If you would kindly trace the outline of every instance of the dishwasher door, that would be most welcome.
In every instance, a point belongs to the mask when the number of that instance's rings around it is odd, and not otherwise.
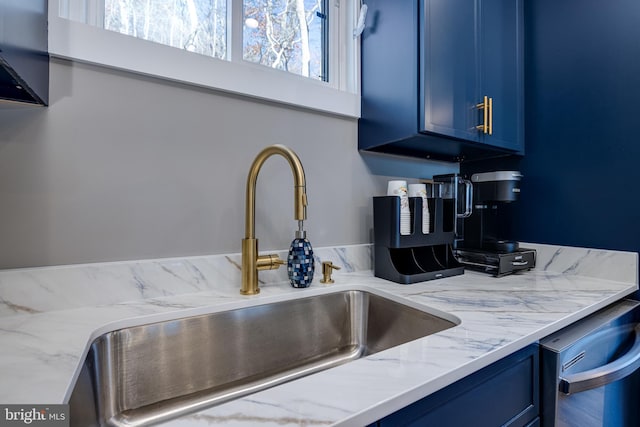
[[[640,426],[640,405],[638,399],[640,392],[640,315],[639,302],[630,300],[622,300],[546,338],[541,341],[542,425],[564,427],[631,427]]]

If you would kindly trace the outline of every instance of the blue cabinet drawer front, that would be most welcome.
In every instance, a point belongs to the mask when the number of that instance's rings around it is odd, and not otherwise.
[[[476,427],[485,427],[507,426],[516,427],[535,426],[535,420],[539,413],[539,378],[538,345],[532,345],[473,374],[432,395],[425,398],[379,421],[379,427],[419,426]]]

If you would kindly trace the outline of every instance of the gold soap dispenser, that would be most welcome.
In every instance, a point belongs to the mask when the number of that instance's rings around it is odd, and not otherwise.
[[[322,264],[322,271],[323,277],[320,281],[320,283],[327,284],[332,284],[336,282],[332,279],[332,274],[333,270],[340,270],[341,268],[335,265],[330,261],[324,261]]]

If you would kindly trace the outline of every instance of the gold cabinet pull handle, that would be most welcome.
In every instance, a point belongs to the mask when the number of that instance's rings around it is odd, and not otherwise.
[[[488,101],[489,116],[488,133],[490,135],[492,135],[493,119],[493,103],[492,98],[489,98]]]
[[[484,96],[483,102],[476,105],[476,108],[483,110],[483,117],[484,119],[482,124],[476,126],[476,129],[483,132],[486,135],[489,131],[489,108],[490,110],[489,104],[489,100],[488,96]]]

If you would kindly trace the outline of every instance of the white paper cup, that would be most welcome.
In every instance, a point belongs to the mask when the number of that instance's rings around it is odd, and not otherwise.
[[[398,196],[402,197],[403,195],[407,195],[407,182],[403,180],[393,180],[388,182],[388,186],[387,195],[390,196]]]
[[[410,222],[411,220],[408,200],[407,185],[406,181],[402,180],[393,180],[388,182],[388,186],[387,195],[400,197],[400,209],[401,213],[400,218],[400,235],[410,235]]]
[[[415,183],[413,184],[409,184],[408,187],[408,196],[411,197],[426,197],[426,184]]]
[[[422,214],[422,234],[428,234],[429,232],[430,214],[428,208],[427,194],[426,189],[426,184],[409,184],[408,189],[408,193],[409,197],[418,197],[422,198],[423,203]]]

